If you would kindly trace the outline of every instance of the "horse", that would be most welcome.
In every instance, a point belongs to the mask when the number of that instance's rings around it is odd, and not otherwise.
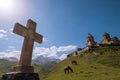
[[[65,66],[64,71],[66,75],[67,71],[69,74],[70,71],[73,72],[73,69],[69,66]]]
[[[78,64],[76,60],[72,60],[71,63],[75,65],[79,65]]]

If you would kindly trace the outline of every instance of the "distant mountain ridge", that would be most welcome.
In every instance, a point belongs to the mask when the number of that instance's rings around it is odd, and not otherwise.
[[[35,64],[36,64],[42,67],[43,67],[47,70],[50,70],[53,66],[59,62],[61,61],[58,59],[53,58],[49,57],[46,57],[40,56],[32,60],[32,63]]]
[[[18,62],[18,59],[14,57],[5,57],[1,59],[7,60],[13,62]]]
[[[44,68],[47,70],[49,70],[56,64],[61,60],[49,57],[38,56],[38,57],[32,60],[32,64],[35,64]],[[9,63],[9,61],[12,62],[18,62],[18,59],[14,57],[5,57],[1,59],[0,60],[7,60]]]

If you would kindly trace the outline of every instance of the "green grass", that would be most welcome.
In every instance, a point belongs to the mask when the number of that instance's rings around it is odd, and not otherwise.
[[[11,62],[6,61],[8,60],[0,60],[0,79],[3,73],[4,74],[8,72],[11,72],[12,71],[12,67],[17,63]]]
[[[100,47],[88,50],[88,51],[82,53],[81,52],[79,56],[69,58],[65,60],[54,66],[54,68],[45,76],[40,80],[120,80],[120,57],[119,59],[120,51],[120,47],[115,47],[111,46],[113,47]],[[74,73],[65,74],[64,72],[64,68],[66,65],[70,65],[72,68],[74,72]],[[71,62],[72,60],[76,60],[78,63],[78,65],[72,65]]]
[[[39,77],[42,78],[48,71],[41,67],[35,64],[33,65],[34,69],[34,72],[39,73]]]

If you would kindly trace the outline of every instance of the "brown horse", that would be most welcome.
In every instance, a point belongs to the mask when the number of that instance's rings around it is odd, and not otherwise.
[[[65,66],[64,71],[66,75],[67,71],[69,74],[69,72],[73,72],[73,69],[69,66]]]
[[[79,65],[78,64],[76,60],[72,60],[71,63],[75,65]]]

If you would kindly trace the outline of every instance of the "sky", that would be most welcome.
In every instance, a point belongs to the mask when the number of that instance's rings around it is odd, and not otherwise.
[[[26,26],[27,20],[31,19],[37,23],[37,27],[36,32],[37,32],[42,35],[43,35],[43,43],[39,44],[35,42],[34,47],[33,54],[33,58],[34,58],[41,55],[47,57],[52,57],[62,59],[64,59],[66,56],[68,54],[75,50],[79,47],[84,49],[86,42],[86,37],[88,33],[91,33],[94,37],[96,42],[100,43],[101,42],[103,33],[105,32],[109,33],[111,37],[117,36],[120,40],[120,0],[0,0],[0,58],[7,57],[15,57],[19,59],[20,53],[22,47],[22,43],[24,38],[20,36],[15,34],[12,32],[15,24],[16,23],[18,22],[23,25]]]

